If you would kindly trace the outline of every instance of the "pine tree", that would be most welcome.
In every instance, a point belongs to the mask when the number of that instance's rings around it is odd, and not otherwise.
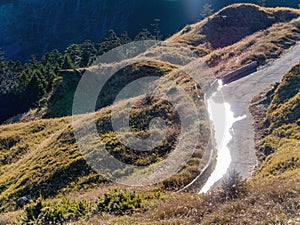
[[[4,62],[4,53],[5,52],[1,51],[1,47],[0,49],[0,64],[3,60]]]
[[[0,51],[0,74],[6,73],[5,72],[7,69],[7,65],[6,61],[4,57],[4,52],[1,51],[1,48]]]
[[[155,38],[152,34],[148,29],[144,28],[143,30],[142,28],[142,31],[136,35],[135,40],[136,41],[141,41],[146,40],[155,39]]]
[[[74,67],[74,65],[72,61],[69,56],[70,55],[65,55],[64,58],[63,62],[61,66],[62,69],[73,69]]]
[[[257,0],[257,3],[261,6],[265,6],[266,4],[266,0]]]
[[[46,81],[45,81],[43,76],[40,71],[36,70],[32,72],[34,73],[33,74],[27,86],[27,94],[29,99],[27,99],[28,103],[28,104],[32,104],[33,102],[37,102],[46,92]]]
[[[121,35],[120,37],[120,41],[123,46],[123,44],[127,44],[131,42],[132,42],[132,40],[129,36],[127,32],[128,31],[124,31]]]
[[[93,61],[95,60],[97,53],[97,51],[94,45],[90,40],[86,40],[82,45],[80,45],[81,58],[80,67],[85,67],[90,66]]]
[[[129,41],[128,44],[131,40],[128,35],[127,32],[122,33],[123,37],[121,35],[121,39],[120,36],[119,38],[115,31],[111,29],[109,32],[108,36],[105,38],[103,42],[97,44],[98,50],[98,54],[101,55],[106,52],[110,51],[110,50],[115,48],[123,44],[126,44],[126,41]]]
[[[213,14],[213,12],[212,5],[207,3],[205,4],[204,5],[202,9],[201,14],[200,14],[202,18],[205,18]]]
[[[153,33],[156,40],[161,40],[162,38],[161,32],[160,29],[160,19],[154,19],[154,23],[152,25],[151,23],[152,30],[153,28]]]
[[[65,51],[65,55],[66,54],[68,55],[75,66],[79,66],[80,64],[81,58],[80,54],[81,56],[80,49],[80,45],[76,44],[74,44],[70,45]]]

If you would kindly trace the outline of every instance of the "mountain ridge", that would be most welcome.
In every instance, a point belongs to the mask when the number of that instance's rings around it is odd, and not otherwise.
[[[4,49],[7,59],[20,60],[24,62],[30,59],[31,55],[36,55],[38,59],[42,55],[54,49],[62,50],[72,43],[81,43],[87,39],[97,42],[102,41],[109,29],[114,29],[118,34],[126,30],[132,38],[143,28],[150,28],[153,23],[154,19],[160,19],[162,34],[166,37],[175,32],[188,23],[193,23],[201,19],[200,15],[203,5],[207,3],[212,4],[212,8],[216,11],[228,5],[235,3],[235,0],[217,1],[206,0],[202,1],[192,0],[177,0],[173,1],[159,0],[142,0],[144,1],[131,0],[130,2],[122,0],[103,0],[99,1],[93,0],[80,1],[74,0],[67,0],[63,2],[58,2],[51,0],[47,1],[23,0],[6,0],[0,2],[0,27],[1,31],[0,38],[0,48]],[[266,6],[285,6],[298,8],[298,6],[294,1],[266,0]],[[244,0],[240,2],[246,2],[257,3],[257,0]],[[139,23],[136,23],[136,18],[139,18]]]

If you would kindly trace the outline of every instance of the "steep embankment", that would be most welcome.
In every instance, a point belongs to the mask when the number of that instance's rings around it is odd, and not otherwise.
[[[260,149],[265,156],[267,157],[259,174],[259,175],[273,179],[277,176],[287,179],[295,179],[299,178],[300,172],[300,143],[299,139],[300,135],[300,113],[299,105],[300,101],[300,64],[293,67],[284,77],[282,81],[276,89],[271,97],[271,102],[266,114],[266,119],[269,125],[268,128],[268,135],[262,140]]]

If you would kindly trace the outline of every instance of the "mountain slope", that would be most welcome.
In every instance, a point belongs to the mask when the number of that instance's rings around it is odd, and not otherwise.
[[[264,167],[261,171],[260,174],[264,176],[270,176],[270,178],[277,176],[298,177],[299,179],[300,171],[300,143],[299,139],[300,135],[300,116],[299,112],[300,92],[300,85],[299,81],[300,77],[300,63],[294,66],[285,76],[283,80],[275,90],[269,107],[267,113],[267,119],[270,125],[269,128],[269,133],[263,142],[262,150],[268,156],[265,162]]]
[[[51,198],[86,188],[92,188],[100,184],[112,185],[106,179],[96,173],[84,159],[74,136],[71,117],[66,117],[59,119],[47,119],[24,123],[19,123],[0,126],[0,201],[2,206],[1,211],[11,210],[16,198],[29,193],[36,199],[40,195],[46,198]],[[111,121],[112,106],[103,107],[96,113],[96,122],[101,142],[89,143],[93,148],[97,148],[100,143],[104,145],[107,151],[121,162],[142,166],[156,163],[164,159],[174,149],[178,136],[182,132],[180,129],[178,115],[173,106],[163,99],[153,97],[148,99],[144,96],[137,96],[131,99],[119,101],[114,106],[121,117],[125,112],[125,105],[132,100],[136,105],[130,116],[130,126],[136,136],[146,137],[153,133],[162,131],[155,129],[151,132],[147,126],[153,117],[161,116],[168,125],[166,136],[160,145],[149,152],[134,151],[120,142],[112,128]],[[119,87],[120,83],[132,78],[143,77],[151,75],[162,76],[175,82],[186,90],[196,102],[197,106],[201,108],[202,120],[198,126],[202,126],[200,144],[195,149],[194,155],[179,173],[170,179],[158,184],[166,189],[178,189],[190,182],[200,171],[204,166],[205,162],[203,155],[208,141],[209,131],[203,102],[198,102],[198,96],[203,97],[203,91],[194,89],[195,83],[188,75],[180,73],[172,74],[176,66],[160,62],[143,62],[131,65],[121,70],[110,84],[111,87]],[[110,104],[111,98],[116,95],[114,88],[104,96]],[[126,174],[127,168],[123,168],[114,173]],[[102,158],[96,152],[91,153],[96,154],[95,158],[101,162]],[[61,107],[65,107],[63,103],[58,99],[56,103]],[[129,136],[128,132],[123,131],[121,136]],[[88,127],[85,123],[81,122],[84,127]],[[66,75],[75,75],[71,73]],[[70,106],[65,108],[69,110]]]
[[[300,10],[289,9],[285,8],[274,9],[270,8],[265,8],[249,4],[237,4],[235,5],[226,7],[214,15],[209,20],[205,20],[193,25],[194,28],[187,34],[177,35],[184,32],[185,29],[168,39],[167,42],[178,43],[185,46],[182,40],[186,38],[192,38],[187,46],[194,50],[200,46],[193,46],[200,41],[195,36],[195,32],[201,32],[196,35],[201,35],[206,36],[205,32],[215,30],[216,23],[223,15],[231,15],[229,20],[220,32],[233,37],[232,33],[240,33],[240,36],[235,40],[232,39],[233,44],[222,48],[213,48],[211,43],[219,39],[212,40],[208,37],[204,45],[211,46],[206,49],[207,53],[202,59],[211,69],[216,77],[220,77],[226,73],[255,60],[262,66],[278,57],[287,49],[296,44],[300,37]],[[69,95],[72,97],[69,90],[72,87],[65,89],[70,86],[68,83],[72,78],[77,79],[75,74],[64,74],[63,84],[50,100],[48,112],[51,117],[51,111],[56,113],[56,115],[70,115],[71,105],[71,99],[67,99]],[[58,104],[56,95],[60,95],[59,100],[60,98],[64,104]],[[59,112],[67,109],[69,113],[64,113],[60,114]],[[243,18],[244,23],[239,23],[239,17]],[[160,73],[164,71],[151,71],[155,73]],[[237,25],[242,27],[236,27],[234,32],[232,29]],[[261,19],[267,21],[264,26],[260,25],[265,23]],[[250,19],[257,16],[257,20]],[[251,21],[252,24],[247,24],[247,21]],[[243,35],[245,37],[240,40]]]
[[[133,207],[131,202],[124,204],[122,201],[127,201],[123,194],[117,191],[116,198],[105,192],[106,200],[120,202],[125,212],[134,214],[130,216],[114,216],[118,204],[113,203],[101,211],[102,203],[95,213],[95,199],[97,186],[103,191],[113,187],[123,188],[123,187],[109,183],[108,180],[99,175],[86,163],[76,143],[70,117],[46,119],[0,126],[0,212],[13,210],[16,199],[30,192],[35,201],[40,196],[45,200],[38,200],[27,208],[24,215],[29,217],[36,207],[40,212],[57,212],[58,218],[61,212],[65,217],[61,220],[78,219],[77,214],[73,218],[63,207],[70,204],[60,198],[67,196],[67,198],[89,201],[91,217],[88,222],[132,223],[164,221],[162,223],[253,224],[253,222],[270,224],[269,223],[296,221],[299,200],[299,120],[298,112],[299,94],[297,88],[294,88],[295,81],[298,82],[299,66],[294,67],[275,92],[267,117],[271,123],[269,136],[265,140],[263,147],[270,149],[269,156],[252,180],[239,183],[238,187],[243,187],[237,190],[238,194],[232,198],[221,190],[204,196],[192,195],[190,194],[169,194],[167,190],[177,190],[192,180],[200,171],[205,163],[204,151],[210,134],[203,101],[196,102],[204,116],[198,125],[203,128],[200,143],[193,156],[178,174],[153,187],[141,189],[141,193],[158,187],[164,193],[147,198],[147,200],[143,202],[142,209]],[[195,34],[195,42],[187,35],[189,42],[179,41],[180,43],[197,51],[204,46],[208,52],[213,51],[204,58],[219,75],[222,73],[222,55],[230,65],[225,65],[225,70],[247,62],[253,50],[251,47],[272,43],[271,47],[261,51],[268,56],[266,58],[279,57],[286,45],[286,49],[297,42],[295,40],[299,37],[299,20],[289,21],[299,16],[299,11],[290,9],[264,9],[253,5],[236,5],[226,8],[226,11],[238,13],[239,7],[250,7],[250,12],[255,14],[259,11],[269,27],[257,23],[251,24],[258,27],[247,28],[245,22],[242,36],[234,36],[234,40],[241,40],[221,49],[216,49],[209,43],[226,45],[231,42],[219,42],[208,34],[209,41],[199,42],[198,36]],[[111,126],[111,107],[109,106],[116,93],[114,88],[110,90],[109,88],[104,96],[107,104],[101,105],[102,108],[95,115],[98,132],[109,152],[120,160],[138,165],[148,165],[162,161],[172,151],[181,129],[178,128],[178,116],[170,103],[158,98],[145,98],[145,96],[136,96],[129,100],[136,103],[133,111],[131,127],[135,135],[144,137],[159,130],[149,131],[148,124],[154,116],[165,115],[164,120],[171,125],[164,144],[147,154],[131,151],[119,142]],[[147,53],[160,62],[151,62],[136,63],[122,70],[111,84],[113,87],[118,87],[121,82],[129,82],[132,77],[145,77],[154,73],[159,76],[171,79],[184,88],[193,100],[203,99],[205,87],[195,88],[195,82],[183,73],[172,73],[178,67],[162,60],[170,55],[176,59],[188,62],[194,60],[174,49],[158,49],[157,52]],[[62,81],[49,103],[50,116],[70,115],[73,92],[79,78],[74,70],[64,70]],[[215,26],[219,17],[218,13],[210,18],[212,22],[207,19],[198,24]],[[126,101],[117,102],[117,111],[121,115],[127,102]],[[275,50],[276,54],[272,55],[270,53],[273,46],[282,47]],[[279,28],[284,35],[279,37],[275,35]],[[129,204],[134,210],[127,212],[126,208]],[[126,174],[128,171],[125,169],[115,173]],[[88,144],[97,148],[98,142]],[[124,132],[121,135],[127,137],[128,133]],[[82,202],[74,203],[78,207]],[[214,59],[214,54],[221,53]],[[297,91],[290,92],[291,87]],[[258,31],[262,27],[267,30]],[[231,30],[231,25],[225,29]],[[235,60],[241,54],[242,58]],[[213,77],[206,80],[209,83]],[[22,211],[15,212],[22,215]],[[177,42],[177,39],[168,39]],[[43,203],[42,211],[40,201]]]
[[[177,0],[173,1],[165,0],[145,0],[141,1],[133,0],[129,1],[119,0],[66,0],[63,2],[59,2],[52,0],[42,0],[38,1],[34,0],[2,0],[0,3],[0,48],[4,49],[7,58],[17,60],[26,61],[33,54],[39,57],[46,52],[56,49],[63,50],[69,45],[75,43],[80,43],[87,39],[97,42],[102,40],[107,33],[109,29],[114,29],[119,33],[126,30],[133,38],[142,28],[149,28],[155,18],[161,19],[160,25],[163,36],[171,35],[186,24],[195,22],[201,19],[200,15],[203,5],[206,3],[212,4],[212,8],[217,11],[223,7],[238,1],[234,0],[218,0],[214,1],[206,0],[201,1],[191,0]],[[297,1],[267,0],[265,5],[273,7],[276,6],[298,7]],[[257,3],[257,0],[241,0],[238,2],[244,2]],[[138,24],[135,18],[139,18]]]
[[[7,58],[25,61],[29,59],[32,54],[40,56],[48,51],[65,48],[69,45],[74,43],[83,42],[85,39],[100,40],[106,35],[109,29],[115,29],[119,32],[126,30],[126,26],[125,21],[127,21],[132,11],[131,5],[126,1],[89,0],[85,1],[69,0],[63,2],[51,1],[33,1],[15,0],[10,1],[5,4],[0,5],[0,15],[1,21],[0,26],[2,31],[0,35],[0,47],[5,50]]]
[[[201,56],[205,55],[209,51],[219,48],[223,48],[239,41],[243,38],[252,34],[260,30],[264,30],[276,23],[287,22],[300,16],[300,11],[295,9],[283,8],[266,8],[251,4],[235,4],[226,7],[213,15],[195,24],[187,26],[182,30],[168,39],[171,42],[181,43],[189,46]]]
[[[247,4],[235,4],[237,5],[229,6],[209,18],[194,25],[189,32],[185,33],[186,28],[174,36],[167,40],[167,42],[174,42],[192,49],[205,57],[201,58],[212,70],[216,77],[220,77],[226,73],[255,60],[259,62],[259,65],[263,65],[273,60],[278,57],[287,49],[295,44],[300,38],[300,25],[299,18],[291,19],[299,16],[299,10],[282,8],[270,9]],[[48,117],[70,115],[72,96],[71,89],[74,90],[80,78],[78,72],[60,73],[61,68],[75,68],[84,67],[90,64],[98,55],[122,44],[128,43],[130,39],[127,34],[117,35],[112,31],[105,41],[95,44],[91,42],[87,41],[80,45],[76,44],[70,45],[66,50],[64,55],[55,50],[44,55],[40,62],[33,58],[28,64],[22,65],[17,61],[12,63],[8,61],[1,62],[0,93],[1,91],[0,102],[6,106],[1,112],[0,120],[3,121],[19,113],[23,113],[34,107],[44,107],[48,102],[49,109],[45,108],[16,118],[12,121],[18,121],[20,117],[26,117],[23,121],[27,120],[36,116],[42,117],[48,109]],[[212,43],[218,40],[207,39],[207,35],[217,35],[221,32],[226,36],[232,33],[234,38],[235,34],[241,35],[237,38],[252,33],[233,44],[223,48],[212,49]],[[240,11],[244,10],[247,12],[249,8],[249,14],[245,13],[246,17],[242,21],[250,20],[249,28],[246,23],[237,26],[244,32],[239,33],[232,29],[237,23],[234,16],[229,16],[231,19],[221,30],[213,34],[218,26],[217,21],[224,15],[232,15],[236,14],[241,17]],[[252,20],[252,16],[257,15],[263,17],[269,27],[261,25],[258,20]],[[154,36],[146,32],[141,36],[145,35],[149,38]],[[184,60],[184,56],[180,58],[177,53],[173,52],[174,55],[179,57],[178,60]],[[186,45],[184,39],[191,43]],[[264,30],[258,30],[263,27],[268,27]],[[204,32],[204,27],[210,28]],[[10,104],[13,100],[16,104]],[[209,31],[212,34],[205,34]],[[59,101],[62,104],[55,104]],[[199,48],[202,52],[198,52]]]
[[[265,97],[265,92],[256,97],[262,99],[257,108],[262,108],[267,107],[268,111],[265,118],[259,118],[260,120],[269,119],[270,123],[268,135],[262,143],[265,150],[270,149],[272,151],[265,151],[266,159],[262,163],[255,173],[253,177],[244,183],[240,181],[232,184],[235,186],[224,187],[220,190],[214,191],[205,195],[194,195],[188,194],[164,195],[160,201],[156,201],[147,211],[142,214],[138,212],[130,216],[111,217],[93,215],[85,224],[100,222],[101,223],[110,223],[127,222],[132,224],[149,223],[170,224],[168,223],[183,224],[297,224],[300,222],[299,213],[300,189],[300,160],[299,121],[300,115],[295,111],[296,120],[286,121],[282,121],[278,124],[276,120],[272,120],[273,113],[281,112],[282,118],[289,118],[289,111],[281,111],[280,109],[283,105],[290,106],[293,110],[299,101],[299,90],[291,89],[290,85],[294,84],[294,80],[300,78],[299,64],[293,67],[290,71],[286,73],[281,83],[276,87]],[[231,190],[238,196],[236,197],[227,194]],[[282,99],[282,93],[286,93],[284,99]],[[277,128],[273,129],[275,123]],[[266,98],[271,100],[266,102]]]

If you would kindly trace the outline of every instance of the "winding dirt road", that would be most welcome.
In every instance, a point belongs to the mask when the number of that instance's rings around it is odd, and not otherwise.
[[[265,66],[256,72],[222,87],[223,88],[217,90],[218,85],[216,81],[206,94],[210,97],[217,107],[210,109],[214,119],[213,123],[220,123],[221,132],[226,136],[226,109],[224,102],[230,104],[230,111],[233,112],[235,118],[242,118],[235,121],[229,130],[232,137],[228,144],[230,163],[224,163],[221,178],[211,178],[211,176],[216,177],[220,177],[215,171],[214,166],[218,167],[218,161],[222,162],[223,158],[218,158],[219,149],[211,150],[215,148],[210,145],[211,153],[211,157],[203,171],[188,185],[179,191],[197,192],[202,193],[214,187],[220,186],[224,178],[228,177],[231,171],[236,170],[244,179],[251,177],[257,164],[257,159],[255,151],[254,134],[254,130],[253,126],[254,120],[249,110],[249,106],[252,98],[274,83],[281,81],[285,73],[294,65],[300,61],[300,43],[284,53],[281,57],[270,64]],[[221,154],[226,162],[228,159],[228,155]],[[221,133],[216,131],[212,133]],[[220,139],[226,139],[224,136]]]
[[[257,160],[255,153],[254,133],[253,124],[254,120],[249,110],[249,105],[252,98],[263,90],[276,82],[281,81],[285,73],[300,60],[300,44],[298,44],[271,64],[246,77],[240,79],[225,86],[221,89],[223,95],[224,101],[230,104],[231,110],[234,114],[235,117],[243,116],[246,115],[246,118],[234,123],[231,132],[232,138],[229,144],[230,151],[232,160],[228,170],[227,171],[227,176],[230,171],[235,170],[239,172],[242,177],[249,178],[252,174],[254,167],[256,166]]]

